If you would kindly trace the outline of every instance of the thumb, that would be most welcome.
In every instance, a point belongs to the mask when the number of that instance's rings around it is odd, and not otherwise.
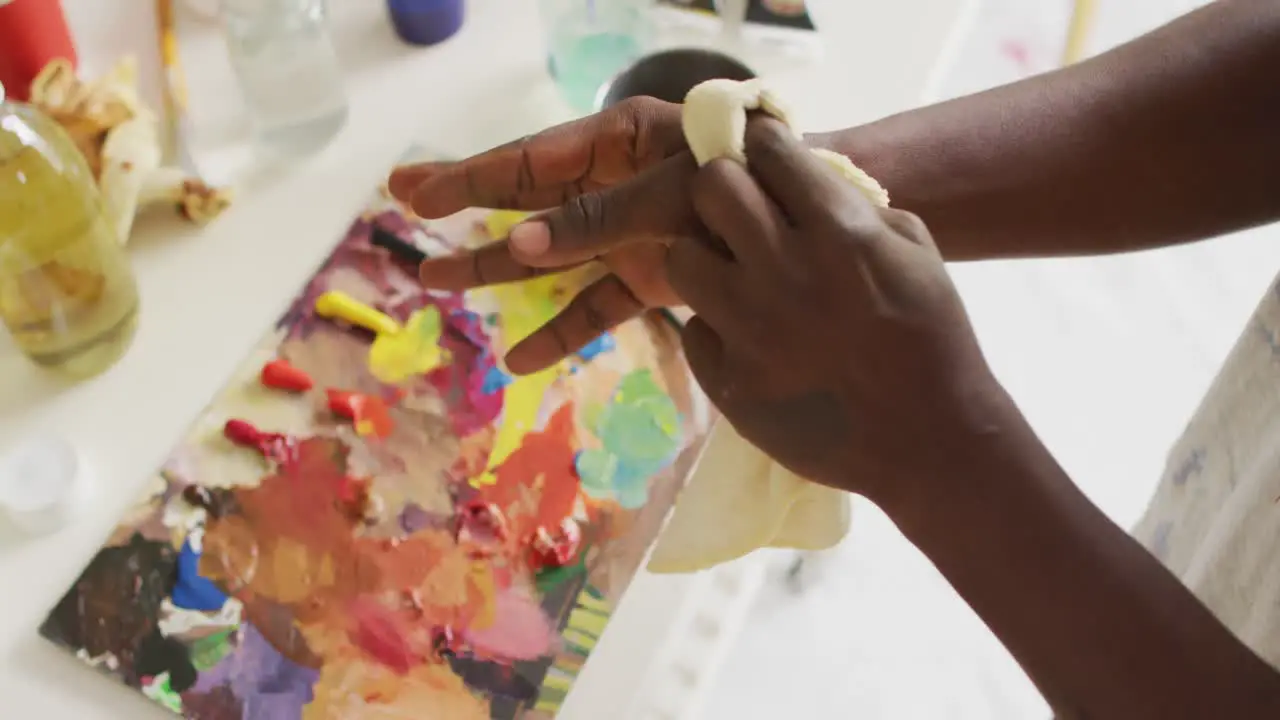
[[[512,255],[521,262],[533,267],[558,267],[593,259],[621,245],[644,240],[659,240],[687,234],[695,227],[696,216],[693,209],[689,187],[697,167],[687,152],[666,160],[627,181],[601,191],[579,195],[560,207],[541,214],[522,223],[511,230],[509,240]]]

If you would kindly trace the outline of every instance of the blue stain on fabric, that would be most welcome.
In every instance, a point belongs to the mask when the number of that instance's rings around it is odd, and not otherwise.
[[[1172,522],[1166,520],[1158,523],[1153,532],[1151,546],[1151,551],[1157,559],[1164,560],[1168,552],[1168,545],[1170,533],[1172,529]]]
[[[609,333],[605,333],[596,338],[577,352],[578,357],[585,362],[589,362],[602,353],[611,351],[616,348],[616,342],[613,336]]]
[[[184,543],[177,560],[177,581],[171,597],[174,606],[188,610],[210,612],[221,610],[228,598],[213,582],[199,575],[200,554],[194,550],[189,539]]]
[[[1280,357],[1280,341],[1275,332],[1259,321],[1255,323],[1256,333],[1263,344],[1267,346],[1273,356]]]
[[[1201,448],[1195,448],[1181,464],[1176,467],[1171,477],[1172,483],[1176,486],[1182,486],[1186,484],[1190,478],[1199,474],[1203,469],[1203,464],[1205,457],[1205,451]]]
[[[495,393],[511,383],[512,378],[496,366],[492,366],[487,371],[482,383],[481,390],[486,395]]]

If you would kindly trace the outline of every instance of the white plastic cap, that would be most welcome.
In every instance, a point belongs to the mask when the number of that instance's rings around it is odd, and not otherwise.
[[[27,438],[0,454],[0,509],[17,525],[30,532],[45,532],[63,527],[83,509],[90,488],[87,469],[73,446],[64,438],[54,435],[35,435]]]

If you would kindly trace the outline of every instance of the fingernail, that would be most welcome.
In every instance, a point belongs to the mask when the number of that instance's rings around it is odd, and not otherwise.
[[[519,224],[510,231],[508,239],[512,247],[521,254],[532,256],[540,255],[550,248],[551,240],[549,228],[545,223],[536,221]]]

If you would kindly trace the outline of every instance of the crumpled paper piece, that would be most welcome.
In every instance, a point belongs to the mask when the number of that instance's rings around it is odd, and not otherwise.
[[[229,206],[233,196],[229,189],[212,187],[179,168],[162,165],[159,130],[156,115],[142,103],[139,98],[136,59],[125,56],[107,74],[90,81],[84,81],[77,77],[71,64],[63,59],[55,60],[45,67],[32,83],[30,103],[56,121],[66,130],[86,161],[99,187],[107,214],[122,244],[128,242],[135,216],[140,209],[163,202],[173,205],[182,216],[200,225],[214,219]]]

